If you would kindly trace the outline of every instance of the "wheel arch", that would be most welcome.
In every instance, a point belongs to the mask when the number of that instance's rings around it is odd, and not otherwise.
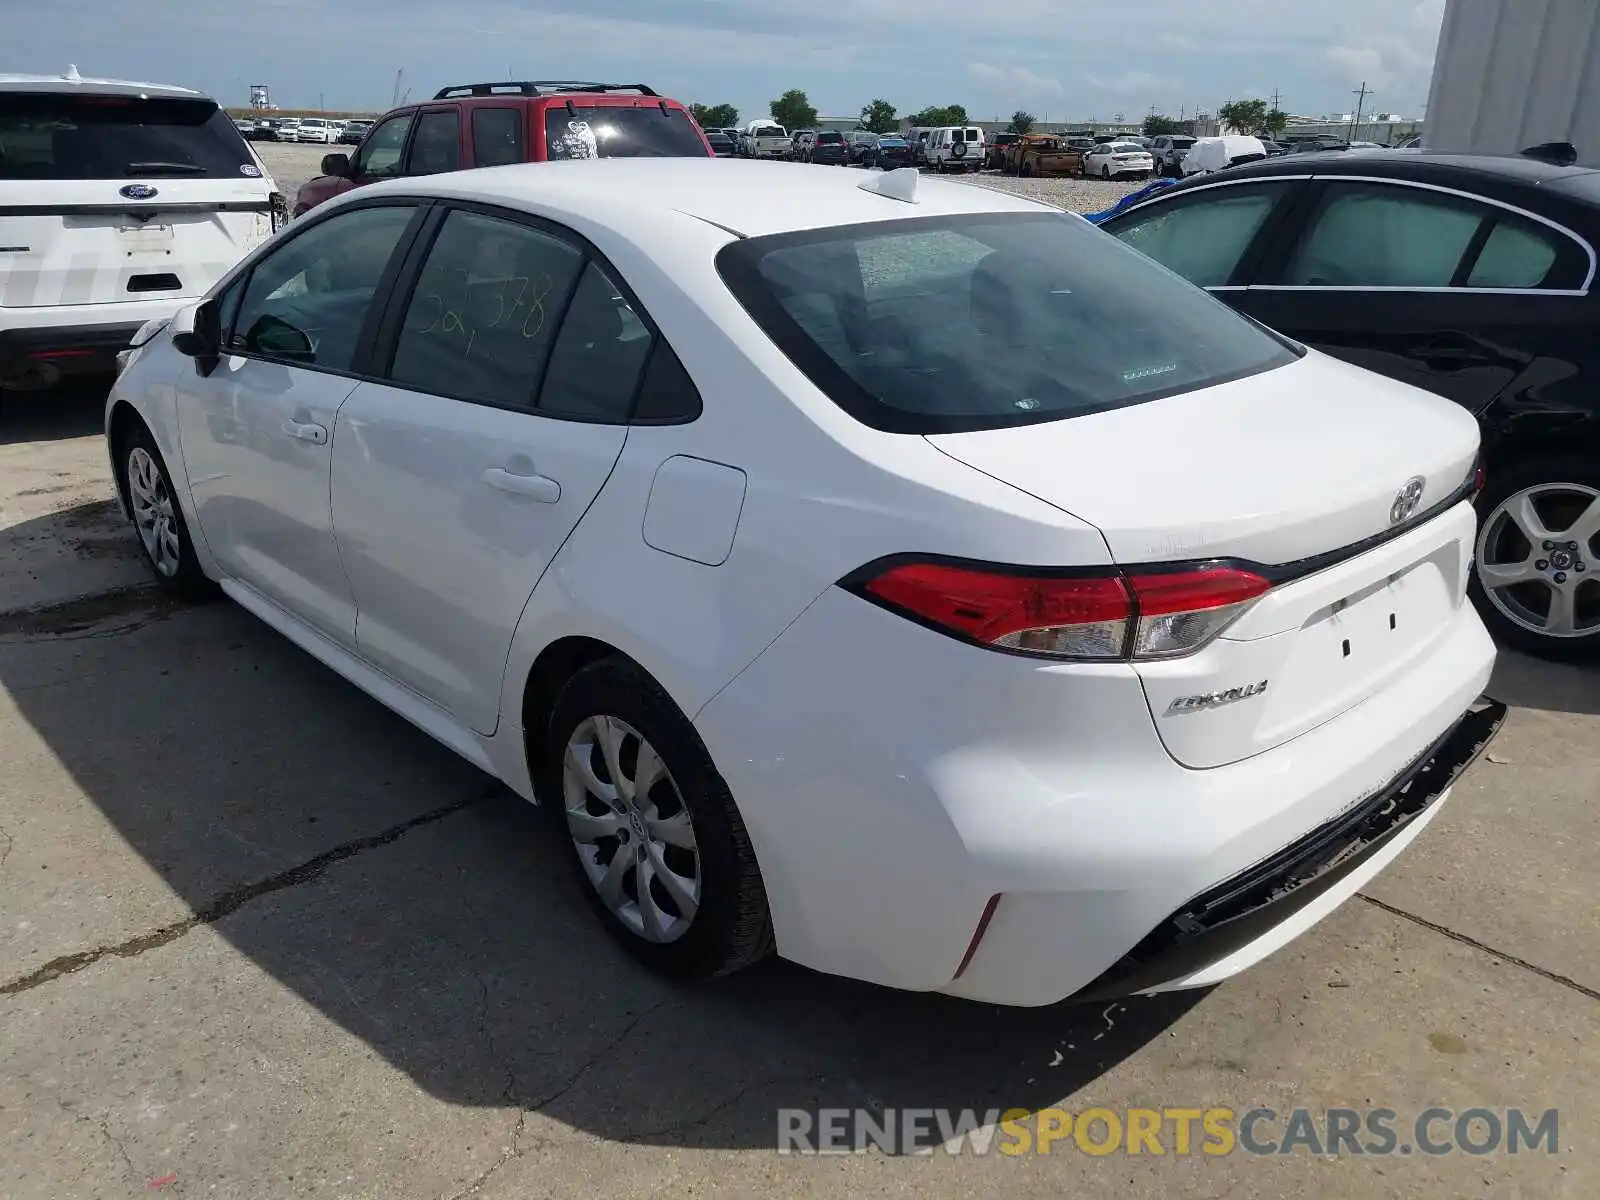
[[[149,432],[148,424],[132,403],[123,398],[114,402],[107,420],[107,438],[113,478],[119,504],[125,517],[131,518],[124,461],[128,440],[136,430],[142,428]]]

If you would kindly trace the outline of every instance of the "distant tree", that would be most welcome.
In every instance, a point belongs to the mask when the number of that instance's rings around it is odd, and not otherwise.
[[[892,133],[899,127],[895,106],[883,99],[879,98],[862,107],[857,124],[863,129],[880,134]]]
[[[1179,122],[1173,119],[1160,114],[1151,114],[1144,119],[1142,131],[1144,136],[1153,137],[1172,134],[1179,131]]]
[[[1274,115],[1283,119],[1276,125],[1281,131],[1287,119],[1285,114],[1269,112],[1267,101],[1260,99],[1229,101],[1218,109],[1217,118],[1224,125],[1244,134],[1265,135],[1270,133]]]
[[[968,115],[963,105],[950,105],[941,107],[931,106],[909,117],[912,126],[931,127],[962,125],[968,124]]]
[[[709,129],[734,127],[738,124],[739,112],[735,106],[725,103],[710,106],[693,102],[689,107],[692,116],[702,128]]]
[[[791,131],[814,127],[818,119],[817,109],[810,103],[806,93],[799,89],[790,89],[770,104],[770,114],[774,121]]]
[[[1036,120],[1034,114],[1021,110],[1013,113],[1008,126],[1008,131],[1021,135],[1029,134],[1033,130]]]
[[[1275,138],[1284,131],[1288,123],[1288,114],[1281,110],[1274,108],[1267,112],[1261,131],[1268,136]]]

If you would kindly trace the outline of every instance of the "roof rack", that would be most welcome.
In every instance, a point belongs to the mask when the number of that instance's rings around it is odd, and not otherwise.
[[[569,80],[537,80],[533,81],[501,81],[449,86],[439,90],[433,98],[437,100],[465,96],[487,96],[499,94],[534,96],[570,93],[601,93],[634,92],[643,96],[655,97],[659,94],[643,83],[607,83]]]

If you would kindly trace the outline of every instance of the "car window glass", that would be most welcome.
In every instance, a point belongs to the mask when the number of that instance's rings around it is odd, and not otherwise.
[[[361,329],[378,286],[414,211],[409,205],[351,209],[313,225],[266,256],[255,266],[232,326],[231,350],[285,360],[333,371],[349,371],[354,361]]]
[[[520,110],[513,108],[475,108],[471,116],[474,164],[478,166],[493,166],[519,163],[523,157],[522,115]]]
[[[1545,286],[1558,257],[1557,235],[1518,218],[1507,216],[1500,218],[1480,252],[1467,281],[1469,287],[1519,289]]]
[[[356,174],[368,177],[390,177],[399,175],[402,151],[413,117],[409,112],[387,120],[378,125],[365,140],[358,154]]]
[[[685,110],[652,104],[647,107],[580,105],[551,105],[546,111],[547,157],[552,160],[603,157],[708,157],[707,149]]]
[[[664,338],[658,335],[653,344],[632,416],[635,422],[662,422],[692,420],[702,412],[702,401],[697,389],[678,356]]]
[[[1228,284],[1243,256],[1283,192],[1281,185],[1219,187],[1198,193],[1188,200],[1176,200],[1156,205],[1147,213],[1131,215],[1111,228],[1115,236],[1199,286],[1220,286]]]
[[[473,212],[454,211],[448,216],[428,255],[409,302],[389,375],[395,384],[421,391],[531,409],[562,309],[583,261],[582,251],[567,241],[528,226]]]
[[[1322,205],[1291,257],[1281,282],[1287,285],[1365,287],[1450,287],[1461,261],[1490,210],[1474,202],[1425,190],[1371,185],[1329,185]]]
[[[407,174],[421,175],[458,170],[461,165],[460,153],[459,116],[455,109],[422,113],[418,121],[417,130],[410,147]]]
[[[538,410],[558,415],[615,422],[626,421],[653,336],[618,288],[592,261],[585,269],[567,311],[553,349],[538,400]]]
[[[717,256],[723,278],[765,332],[818,387],[846,411],[875,428],[915,434],[991,428],[1078,416],[1209,386],[1292,362],[1296,354],[1280,340],[1077,217],[1019,214],[919,218],[733,242]]]

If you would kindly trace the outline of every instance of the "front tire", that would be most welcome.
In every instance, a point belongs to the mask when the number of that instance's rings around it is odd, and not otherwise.
[[[546,776],[539,790],[588,902],[607,929],[635,957],[657,971],[679,978],[715,978],[749,966],[772,951],[772,936],[766,896],[750,838],[731,795],[694,728],[661,687],[637,665],[619,657],[602,660],[580,669],[561,690],[546,734]]]
[[[1555,455],[1512,461],[1489,472],[1489,481],[1477,504],[1481,517],[1470,590],[1481,616],[1499,642],[1531,654],[1555,660],[1582,660],[1600,655],[1600,464],[1591,455]]]
[[[149,430],[140,423],[122,443],[118,458],[118,470],[144,558],[158,584],[167,592],[192,600],[205,600],[217,594],[216,585],[206,577],[199,563],[167,467]]]

